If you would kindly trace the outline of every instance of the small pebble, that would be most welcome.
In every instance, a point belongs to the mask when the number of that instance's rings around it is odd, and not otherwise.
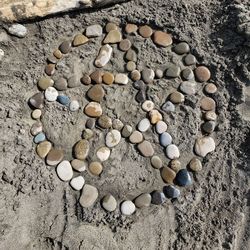
[[[57,100],[58,95],[58,91],[53,87],[48,87],[45,91],[45,97],[47,101],[52,102]]]
[[[143,110],[147,112],[148,112],[154,109],[154,103],[152,101],[148,100],[147,99],[144,103],[143,101],[142,108]]]
[[[112,73],[108,72],[104,72],[102,79],[105,84],[110,85],[114,82],[114,75]]]
[[[163,191],[166,197],[172,199],[178,198],[180,195],[180,190],[175,187],[171,185],[170,185],[163,187]]]
[[[189,68],[184,68],[186,69],[182,70],[181,75],[182,73],[182,77],[186,80],[190,80],[194,79],[194,75],[193,70]]]
[[[159,135],[160,134],[164,133],[167,129],[167,124],[163,121],[158,121],[156,124],[156,131]]]
[[[73,151],[74,151],[74,155],[78,160],[82,160],[86,159],[89,153],[90,147],[88,140],[84,139],[79,141],[75,144]]]
[[[192,171],[197,172],[201,171],[202,169],[202,164],[200,160],[198,158],[194,157],[189,163],[189,167]]]
[[[139,90],[135,97],[135,100],[139,103],[141,103],[145,101],[146,99],[146,94],[144,90],[140,90],[140,92]]]
[[[130,76],[133,81],[137,81],[141,79],[141,73],[137,70],[133,70],[130,75]]]
[[[163,192],[159,191],[155,190],[157,191],[153,191],[151,194],[151,199],[152,197],[151,203],[156,205],[160,205],[164,203],[166,201],[166,197]]]
[[[78,176],[76,177],[72,179],[71,178],[70,184],[72,188],[78,191],[82,189],[84,185],[85,181],[83,177],[84,176]]]
[[[126,53],[125,57],[128,61],[132,61],[136,62],[137,60],[137,55],[135,51],[131,49],[129,49]]]
[[[145,83],[141,80],[137,81],[133,83],[134,88],[139,89],[137,90],[142,90],[143,88],[143,91],[146,87]]]
[[[125,32],[128,34],[135,33],[136,32],[138,28],[137,25],[133,24],[127,24],[125,28]]]
[[[79,201],[81,206],[85,208],[91,207],[94,204],[98,197],[98,192],[97,188],[91,185],[87,184],[85,184],[82,190],[81,196]]]
[[[204,88],[205,92],[208,94],[213,94],[217,92],[217,88],[215,84],[212,83],[208,83]]]
[[[90,77],[93,82],[97,84],[101,84],[102,83],[102,79],[103,73],[101,70],[95,70],[94,72],[90,74]]]
[[[166,154],[169,159],[175,159],[180,157],[180,153],[178,147],[176,145],[172,144],[171,144],[167,146],[166,150]]]
[[[163,76],[163,71],[161,69],[157,69],[156,68],[155,73],[156,78],[161,79]]]
[[[195,82],[185,81],[183,82],[182,82],[180,86],[180,90],[185,94],[190,95],[194,95],[197,91],[197,84]]]
[[[86,128],[83,132],[83,139],[89,140],[90,139],[93,137],[94,133],[91,129]]]
[[[163,163],[162,162],[162,161],[159,156],[152,156],[150,162],[151,160],[151,164],[154,168],[158,169],[162,168]]]
[[[185,98],[183,94],[177,91],[173,92],[170,96],[170,101],[175,104],[178,104],[184,102]]]
[[[43,112],[39,109],[34,109],[36,110],[33,110],[31,115],[33,119],[39,119],[41,117],[42,113]]]
[[[194,73],[195,72],[196,79],[200,82],[205,82],[209,80],[211,76],[211,74],[208,68],[204,66],[199,66],[195,69]]]
[[[173,159],[174,160],[171,160],[169,165],[171,166],[169,167],[177,173],[181,168],[181,162],[179,160],[175,159]]]
[[[79,172],[84,172],[86,170],[87,166],[87,162],[82,160],[74,159],[71,161],[71,165],[73,169]]]
[[[167,167],[163,167],[161,173],[162,179],[166,182],[170,184],[173,184],[174,178],[175,180],[176,175],[175,170],[174,172],[171,168]]]
[[[114,119],[112,123],[112,125],[113,129],[120,130],[118,131],[123,130],[121,129],[125,126],[124,125],[121,120],[117,119]]]
[[[85,123],[86,128],[93,129],[95,126],[95,119],[91,118],[89,118],[88,120],[87,118],[86,125]]]
[[[102,162],[108,160],[109,157],[111,152],[109,148],[104,146],[100,148],[99,148],[96,153],[98,159]]]
[[[63,181],[68,181],[72,179],[73,175],[73,171],[71,165],[69,161],[68,161],[65,160],[60,163],[59,164],[56,169],[57,174],[59,178]]]
[[[108,23],[107,23],[105,27],[106,32],[108,33],[112,30],[118,30],[118,26],[114,23],[110,23],[112,22]]]
[[[138,149],[141,154],[145,157],[152,157],[154,153],[154,150],[150,142],[145,140],[139,144],[138,145]]]
[[[180,73],[180,67],[175,65],[173,65],[169,67],[166,72],[166,76],[169,77],[174,78],[179,77]]]
[[[191,65],[196,64],[197,61],[196,60],[195,56],[191,54],[188,54],[184,59],[184,61],[187,66]]]
[[[112,54],[113,49],[112,48],[110,45],[106,44],[107,45],[102,46],[97,57],[95,61],[95,66],[101,68],[99,67],[103,67],[110,61]]]
[[[189,45],[185,42],[181,42],[175,46],[174,49],[174,50],[176,53],[181,55],[189,52],[190,50],[190,49]]]
[[[79,34],[75,36],[73,42],[73,46],[77,47],[78,46],[82,45],[88,42],[89,40],[87,37],[82,34]]]
[[[153,39],[154,43],[160,46],[166,47],[171,45],[173,43],[172,38],[173,37],[169,34],[161,31],[155,31],[153,37]]]
[[[175,105],[170,101],[165,102],[162,106],[161,109],[166,112],[174,112],[175,110]]]
[[[51,166],[57,165],[59,163],[63,160],[64,155],[64,151],[60,149],[58,149],[52,148],[48,153],[46,157],[46,163]]]
[[[92,174],[96,176],[97,176],[101,174],[103,170],[103,167],[101,163],[99,162],[92,162],[90,163],[88,168],[91,173]]]
[[[126,65],[126,67],[127,71],[131,72],[135,70],[136,69],[136,65],[135,62],[131,61],[129,61]]]
[[[68,80],[68,87],[70,88],[74,88],[80,86],[80,80],[76,78],[78,77],[75,75],[71,76]]]
[[[47,64],[45,67],[45,72],[48,76],[52,76],[55,72],[55,65],[53,64]]]
[[[132,44],[131,43],[129,39],[123,39],[119,44],[119,49],[123,51],[128,51],[130,48]]]
[[[200,106],[201,108],[206,111],[211,111],[215,109],[216,105],[215,101],[212,98],[208,97],[204,97],[201,99]]]
[[[102,200],[102,206],[106,211],[110,212],[115,211],[115,210],[117,207],[117,202],[113,195],[107,194],[109,195],[105,195]]]
[[[207,113],[206,111],[204,118],[209,121],[216,121],[217,117],[216,113],[213,111],[208,111]]]
[[[122,130],[122,136],[125,138],[129,137],[131,134],[133,129],[132,128],[130,125],[124,125],[123,129]]]
[[[100,117],[102,114],[102,108],[100,104],[96,102],[90,102],[90,103],[86,105],[84,110],[85,114],[89,116],[90,117]]]
[[[110,43],[112,44],[116,43],[121,42],[122,38],[122,35],[120,31],[118,30],[111,30],[106,36],[104,40],[103,41],[104,44]]]
[[[67,88],[67,84],[68,86],[67,80],[64,78],[59,78],[59,79],[55,81],[54,87],[58,90],[60,91],[68,89]]]
[[[87,37],[97,37],[102,35],[103,31],[101,25],[96,24],[94,25],[88,26],[86,29],[86,33],[85,33]]]
[[[88,85],[91,84],[91,79],[89,75],[87,74],[83,74],[83,75],[80,80],[82,84],[83,83],[84,85]]]
[[[38,133],[34,138],[34,143],[38,144],[39,143],[43,141],[45,141],[46,137],[44,133],[42,132]]]
[[[131,215],[135,212],[136,208],[134,203],[132,201],[128,200],[124,201],[123,201],[120,208],[121,209],[121,213],[124,215]]]
[[[137,144],[142,142],[143,141],[143,137],[142,133],[138,131],[134,131],[129,137],[129,141],[134,144]]]
[[[108,129],[106,128],[111,128],[112,124],[112,120],[109,116],[105,115],[101,115],[98,119],[98,124],[101,128]]]
[[[20,24],[12,24],[8,29],[9,34],[16,36],[20,38],[24,38],[26,36],[27,32],[27,28],[24,26]]]
[[[4,52],[1,48],[0,50],[0,63],[2,61],[5,53]]]
[[[71,48],[71,42],[69,41],[64,41],[64,43],[63,41],[59,47],[59,50],[64,54],[66,54],[70,52]]]
[[[69,105],[69,110],[73,112],[77,111],[80,107],[79,102],[76,100],[72,100]]]
[[[206,137],[203,137],[196,139],[195,146],[195,153],[199,156],[204,157],[209,153],[215,150],[215,143],[213,138],[208,136],[204,136]]]
[[[41,90],[45,90],[49,87],[53,86],[54,82],[51,78],[47,77],[42,77],[38,82],[38,86]]]
[[[135,199],[135,203],[136,207],[141,208],[145,207],[149,207],[151,203],[151,199],[152,199],[150,194],[146,193],[144,193],[140,195]]]
[[[144,26],[139,27],[139,33],[142,37],[147,38],[148,38],[153,34],[153,30],[148,25],[144,25]]]
[[[43,127],[41,122],[37,121],[38,122],[33,123],[30,130],[31,134],[34,136],[40,133],[41,132],[42,132]]]
[[[44,158],[45,158],[51,149],[52,148],[52,144],[48,141],[44,141],[40,143],[39,143],[36,148],[36,151],[39,157],[43,159]]]
[[[125,85],[128,83],[128,76],[127,75],[122,73],[119,73],[115,75],[115,83]]]
[[[150,125],[150,121],[146,118],[143,119],[139,122],[137,127],[140,132],[145,132],[149,129],[151,124]]]
[[[62,52],[58,49],[56,49],[53,53],[53,54],[57,59],[61,59],[63,55],[62,56]]]
[[[165,147],[171,144],[172,142],[172,137],[169,133],[165,132],[163,132],[160,136],[160,144],[164,147]]]
[[[149,84],[153,82],[155,75],[154,71],[152,69],[146,68],[147,69],[143,69],[142,72],[142,78],[145,83]]]
[[[175,179],[176,183],[180,186],[187,186],[192,184],[192,180],[190,175],[188,171],[185,169],[181,169],[177,174]]]
[[[61,104],[67,106],[68,106],[70,102],[70,98],[67,96],[63,95],[59,95],[57,98],[57,101]]]
[[[160,112],[158,110],[154,109],[150,111],[149,112],[150,121],[152,124],[156,124],[157,122],[162,120],[162,116]]]
[[[121,135],[120,131],[114,129],[112,130],[111,131],[107,133],[105,141],[107,147],[111,148],[116,146],[120,141],[121,139]]]
[[[105,94],[104,90],[101,85],[102,84],[97,84],[95,85],[90,88],[89,89],[87,93],[88,98],[92,100],[93,101],[97,102],[101,102],[102,101]]]
[[[214,131],[215,127],[215,122],[213,121],[206,121],[206,122],[202,124],[202,130],[207,133],[212,133]]]
[[[58,60],[54,55],[50,55],[47,59],[48,62],[54,64],[55,64],[59,61]]]

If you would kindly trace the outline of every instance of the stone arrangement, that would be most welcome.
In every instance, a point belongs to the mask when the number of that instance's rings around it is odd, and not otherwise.
[[[55,81],[51,79],[55,72],[57,63],[67,54],[76,47],[82,46],[91,40],[104,35],[103,29],[99,24],[88,26],[83,34],[78,34],[71,40],[64,41],[47,59],[48,63],[45,67],[46,76],[42,77],[38,82],[39,92],[35,94],[29,99],[29,103],[33,110],[31,116],[35,121],[30,130],[36,144],[36,151],[39,157],[45,159],[46,165],[55,166],[58,177],[63,181],[69,182],[72,188],[76,190],[81,190],[80,203],[83,208],[91,207],[97,200],[99,196],[99,192],[93,184],[85,184],[85,180],[82,174],[87,169],[90,174],[98,176],[103,172],[103,162],[108,161],[113,149],[121,142],[121,138],[127,138],[130,143],[135,145],[141,155],[150,159],[152,167],[159,170],[166,185],[158,190],[154,190],[150,193],[143,193],[131,200],[117,201],[113,194],[105,194],[101,199],[101,204],[104,209],[109,212],[115,211],[120,203],[120,212],[124,215],[132,215],[137,208],[147,207],[151,204],[159,205],[164,203],[167,198],[172,199],[177,198],[181,195],[178,186],[187,186],[192,184],[192,179],[188,170],[196,172],[202,170],[202,164],[199,157],[204,157],[209,153],[215,150],[215,142],[211,134],[215,129],[217,116],[215,112],[216,106],[213,96],[217,91],[216,85],[209,82],[211,75],[207,67],[198,65],[195,56],[190,53],[190,46],[185,42],[174,44],[171,34],[158,30],[154,31],[147,25],[138,27],[134,24],[126,24],[123,35],[120,27],[113,23],[108,23],[105,28],[105,35],[100,49],[94,63],[96,70],[84,74],[80,80],[73,77],[68,79],[60,78]],[[86,96],[91,101],[82,109],[87,118],[82,139],[77,142],[73,150],[73,161],[65,160],[63,149],[55,148],[52,142],[48,141],[43,130],[43,126],[40,119],[43,114],[43,109],[47,102],[56,102],[68,108],[69,112],[74,112],[82,108],[77,100],[72,100],[62,92],[69,88],[80,87],[81,83],[89,86]],[[186,97],[194,95],[198,92],[198,84],[203,87],[204,95],[199,102],[201,113],[204,121],[201,125],[203,136],[197,139],[194,146],[194,152],[197,156],[192,159],[188,165],[188,169],[184,168],[179,160],[181,152],[168,131],[168,125],[163,119],[163,112],[171,113],[175,111],[176,106],[184,102]],[[136,93],[135,99],[146,114],[137,125],[137,129],[133,131],[132,126],[125,124],[119,119],[112,119],[107,115],[103,113],[101,102],[106,94],[102,85],[116,85],[120,87],[131,83]],[[154,44],[159,47],[170,47],[173,52],[181,56],[186,68],[182,69],[177,65],[172,65],[164,72],[159,69],[144,68],[141,72],[137,68],[137,55],[129,38],[138,35],[146,39],[151,39]],[[171,93],[164,104],[160,107],[156,107],[154,102],[147,98],[147,91],[150,85],[154,84],[154,80],[162,78],[172,79],[181,78],[182,82],[177,90]],[[118,47],[121,51],[125,52],[126,66],[127,73],[119,73],[115,74],[102,70],[111,59],[114,45]],[[96,156],[98,161],[88,162],[87,158],[89,154],[91,140],[94,135],[93,130],[96,126],[101,128],[106,132],[105,145],[97,149]],[[160,157],[156,155],[152,144],[144,138],[143,132],[151,130],[159,135],[159,142],[162,147],[167,158],[171,160],[169,166],[165,166]],[[75,178],[74,171],[79,173]]]

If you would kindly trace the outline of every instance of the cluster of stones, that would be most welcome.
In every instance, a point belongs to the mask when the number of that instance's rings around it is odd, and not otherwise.
[[[160,170],[163,181],[168,184],[161,190],[154,190],[150,193],[143,193],[133,200],[125,200],[121,202],[120,207],[121,213],[125,215],[132,215],[137,208],[147,207],[151,204],[163,204],[167,198],[178,198],[181,192],[176,186],[187,186],[193,183],[189,171],[181,166],[179,149],[173,142],[172,136],[167,131],[168,126],[163,119],[163,112],[171,113],[175,111],[176,106],[184,102],[187,95],[195,95],[198,90],[197,84],[204,84],[204,97],[199,101],[204,120],[201,128],[205,135],[196,140],[194,150],[197,156],[204,157],[215,149],[215,143],[210,134],[214,131],[216,124],[216,104],[212,97],[218,89],[215,84],[206,82],[210,79],[210,70],[204,66],[196,66],[196,57],[190,53],[190,46],[185,42],[181,42],[174,46],[171,34],[161,31],[154,31],[147,25],[139,27],[134,24],[127,24],[125,28],[126,38],[124,38],[118,26],[113,23],[108,23],[105,28],[106,34],[94,63],[96,70],[89,74],[84,74],[80,80],[73,77],[68,79],[60,78],[55,81],[51,78],[55,72],[57,63],[67,54],[75,47],[86,44],[92,39],[103,36],[103,28],[99,25],[92,25],[86,28],[85,33],[76,35],[72,41],[68,40],[63,42],[47,59],[48,63],[45,68],[46,75],[38,81],[39,92],[34,95],[28,100],[33,109],[31,116],[37,121],[31,126],[31,133],[34,137],[34,141],[37,145],[36,150],[39,157],[44,158],[48,166],[55,166],[59,178],[63,181],[69,181],[73,189],[81,190],[80,203],[84,208],[92,206],[96,201],[99,195],[97,187],[86,183],[82,175],[75,177],[73,171],[84,172],[87,168],[92,175],[99,176],[103,171],[103,163],[109,159],[112,149],[120,143],[122,137],[127,138],[131,144],[136,144],[138,150],[143,157],[150,158],[151,166]],[[87,92],[89,103],[83,108],[83,112],[88,116],[83,133],[83,138],[77,142],[74,148],[74,159],[70,162],[64,159],[64,151],[53,146],[46,138],[41,121],[42,111],[46,102],[57,102],[69,108],[71,112],[79,110],[80,106],[79,102],[61,93],[68,88],[78,87],[82,84],[90,86]],[[137,92],[135,99],[146,113],[145,117],[137,125],[137,129],[133,131],[133,127],[117,119],[112,120],[109,116],[104,114],[100,103],[106,94],[101,84],[110,85],[114,84],[125,85],[129,83],[129,77],[133,81],[133,85]],[[151,38],[155,45],[162,47],[172,46],[174,53],[182,56],[184,63],[187,67],[183,69],[176,65],[169,66],[165,72],[160,69],[154,69],[146,68],[140,72],[136,67],[137,55],[129,38],[138,34],[145,39]],[[177,90],[171,94],[162,106],[157,108],[153,102],[147,98],[147,90],[154,81],[163,77],[184,79]],[[115,74],[101,70],[110,60],[113,52],[112,44],[118,44],[118,48],[125,53],[125,57],[127,61],[126,68],[129,74],[121,73]],[[90,141],[94,134],[93,130],[95,126],[108,130],[105,139],[105,145],[96,150],[96,156],[98,160],[88,163],[86,159],[90,150]],[[144,139],[143,133],[153,128],[159,136],[160,145],[164,148],[164,152],[170,160],[169,165],[165,167],[160,157],[156,155],[150,142]],[[107,194],[101,200],[102,207],[109,212],[116,210],[118,202],[112,194]],[[198,157],[194,157],[189,164],[190,171],[198,171],[202,170],[202,164]]]

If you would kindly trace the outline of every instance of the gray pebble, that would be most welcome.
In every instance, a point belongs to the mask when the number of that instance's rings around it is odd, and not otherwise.
[[[136,99],[137,102],[141,103],[145,101],[146,99],[146,95],[145,91],[141,90],[136,94],[135,100]]]
[[[145,207],[146,207],[150,206],[151,202],[151,198],[152,199],[150,194],[146,193],[144,193],[140,195],[136,198],[134,204],[135,202],[136,207],[140,208]]]
[[[215,122],[213,121],[208,121],[202,124],[202,130],[207,133],[212,133],[214,131],[215,127]]]
[[[175,65],[174,65],[172,66],[171,66],[167,69],[166,74],[167,77],[172,77],[174,78],[179,76],[180,74],[180,67]]]
[[[66,54],[70,52],[71,48],[71,42],[69,41],[64,41],[64,43],[63,41],[59,47],[59,50],[64,54]]]
[[[133,84],[134,88],[139,89],[137,90],[145,89],[145,87],[146,87],[144,82],[141,80],[137,81],[136,80]]]
[[[95,126],[95,119],[91,118],[89,118],[88,120],[87,118],[86,125],[85,123],[86,128],[93,129]]]
[[[147,69],[143,69],[142,74],[142,78],[145,83],[149,84],[153,82],[155,75],[154,71],[152,69],[146,68]]]
[[[163,76],[163,71],[161,69],[157,69],[156,68],[155,73],[156,78],[161,79]]]
[[[180,90],[184,93],[188,95],[194,95],[196,93],[197,89],[197,84],[195,82],[185,81],[183,82],[182,82],[180,86]]]
[[[166,201],[166,197],[163,192],[159,191],[153,191],[151,195],[152,200],[151,201],[152,204],[158,205],[162,204]]]
[[[194,79],[194,75],[193,71],[189,68],[185,68],[182,72],[182,77],[186,80],[190,80]]]
[[[64,78],[59,78],[59,79],[55,81],[54,86],[57,90],[66,90],[67,88],[67,80]]]
[[[126,138],[130,136],[132,132],[133,129],[132,128],[130,125],[125,125],[122,130],[122,136]]]
[[[190,49],[189,45],[185,42],[182,42],[178,44],[174,47],[174,51],[178,54],[184,54],[189,52],[190,50]]]
[[[20,38],[24,38],[26,36],[27,32],[27,28],[24,26],[20,24],[14,24],[8,28],[8,32],[12,35],[16,36]]]
[[[136,62],[137,60],[137,55],[135,51],[131,49],[129,49],[126,53],[126,54],[125,58],[129,61],[133,61]]]
[[[68,79],[68,86],[69,88],[73,88],[79,86],[80,85],[80,81],[75,75],[71,77]]]
[[[192,65],[196,63],[196,59],[194,55],[190,54],[188,54],[184,59],[185,64],[188,65]]]
[[[162,110],[166,112],[174,112],[175,110],[175,105],[170,101],[168,101],[162,105]]]

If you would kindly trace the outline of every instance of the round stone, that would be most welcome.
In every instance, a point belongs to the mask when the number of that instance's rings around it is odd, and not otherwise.
[[[84,85],[88,85],[91,84],[91,79],[89,75],[87,74],[83,74],[83,75],[80,80],[82,84],[83,83]]]
[[[103,77],[102,79],[105,84],[110,85],[114,82],[114,78],[115,79],[113,74],[109,72],[104,72]]]
[[[38,86],[41,90],[45,90],[49,87],[53,86],[54,82],[51,78],[47,77],[42,77],[38,82]]]
[[[147,69],[143,69],[142,74],[142,78],[145,83],[149,84],[153,82],[155,75],[154,71],[152,69],[146,68]]]
[[[101,85],[102,84],[97,84],[93,86],[88,90],[87,94],[88,98],[89,98],[93,101],[100,102],[102,101],[105,94],[104,90]]]
[[[179,66],[175,65],[173,65],[169,67],[166,72],[166,76],[172,78],[180,77],[179,76],[181,71]]]
[[[69,41],[64,41],[64,43],[63,41],[59,47],[59,50],[64,54],[66,54],[70,52],[71,48],[71,42]]]
[[[133,70],[130,75],[130,76],[133,81],[137,81],[141,79],[141,73],[137,70]]]
[[[215,101],[212,98],[208,97],[204,97],[201,99],[200,106],[201,108],[206,111],[210,111],[215,109],[216,105]]]
[[[157,69],[156,68],[155,73],[156,78],[161,79],[163,76],[163,71],[161,69]]]
[[[134,144],[137,144],[142,142],[143,141],[143,137],[142,133],[138,131],[134,131],[129,137],[129,141]]]
[[[158,169],[162,168],[162,161],[159,156],[152,156],[151,159],[151,164],[154,168]]]
[[[196,64],[197,61],[196,60],[195,56],[191,54],[187,54],[189,55],[185,56],[184,61],[187,66],[191,65]]]
[[[170,184],[173,184],[174,178],[175,180],[176,175],[175,170],[174,172],[171,168],[167,167],[163,167],[161,173],[162,179],[166,182]]]
[[[45,67],[45,72],[48,76],[52,76],[55,72],[55,65],[53,64],[47,64]]]
[[[175,110],[175,105],[170,101],[168,101],[163,104],[161,109],[166,112],[174,112]]]
[[[131,215],[135,212],[136,208],[134,203],[132,201],[128,200],[124,201],[123,201],[120,208],[121,209],[121,213],[124,215]]]
[[[73,169],[79,172],[82,172],[86,170],[87,166],[87,162],[82,160],[74,159],[71,161],[71,165]]]
[[[152,157],[154,153],[154,150],[150,142],[145,140],[142,143],[138,144],[138,149],[141,154],[145,157]]]
[[[121,135],[120,131],[114,129],[112,130],[111,131],[107,133],[105,141],[107,147],[111,148],[116,146],[120,141],[121,139]]]
[[[89,118],[88,120],[87,118],[86,125],[85,123],[86,128],[93,129],[95,126],[95,119],[91,118]]]
[[[96,153],[98,159],[102,162],[108,160],[108,159],[110,156],[111,151],[110,150],[108,147],[102,146],[104,147],[99,148]]]
[[[173,92],[170,96],[170,101],[175,104],[180,104],[178,103],[184,102],[185,98],[183,94],[177,91]]]
[[[205,92],[208,94],[213,94],[217,92],[217,88],[215,84],[212,83],[208,83],[204,88]]]
[[[69,105],[69,110],[73,112],[77,111],[80,107],[79,102],[76,100],[72,100]]]
[[[59,79],[55,81],[54,87],[58,90],[60,91],[68,89],[67,88],[67,84],[68,86],[67,81],[65,78],[59,78]]]
[[[45,97],[47,101],[52,102],[57,100],[58,95],[58,91],[53,87],[48,87],[45,91]]]
[[[52,144],[48,141],[44,141],[40,143],[39,143],[36,148],[36,151],[39,157],[41,158],[45,158],[51,149],[52,148]]]
[[[90,102],[90,103],[86,105],[84,110],[85,114],[89,116],[90,117],[100,117],[102,114],[102,109],[100,104],[96,102]]]
[[[38,133],[34,138],[34,143],[38,144],[39,143],[43,141],[45,141],[46,137],[44,133],[42,132],[40,133]]]
[[[216,113],[213,111],[209,111],[205,113],[204,118],[209,121],[216,121],[217,117]]]
[[[131,43],[129,39],[123,39],[119,44],[119,48],[120,50],[125,51],[129,50],[131,46]]]
[[[194,75],[193,70],[189,68],[184,68],[186,69],[182,70],[181,75],[182,73],[182,77],[186,80],[190,80],[194,79]]]
[[[133,24],[129,24],[131,23],[127,24],[125,28],[125,32],[128,34],[135,33],[136,32],[138,28],[137,25]]]
[[[78,46],[82,45],[88,42],[89,40],[87,37],[82,34],[77,34],[74,38],[73,42],[73,46],[77,47]]]
[[[91,129],[86,128],[83,132],[83,138],[87,140],[91,139],[93,137],[94,133]]]
[[[97,24],[93,24],[95,25],[88,26],[86,29],[86,32],[85,33],[87,37],[97,37],[102,35],[103,34],[103,30],[101,25]]]
[[[74,154],[77,159],[82,160],[86,159],[87,155],[88,157],[90,147],[89,142],[85,139],[78,141],[75,146],[74,149]]]
[[[131,61],[129,61],[126,65],[126,67],[127,71],[131,72],[135,70],[136,69],[136,65],[135,62]]]
[[[167,129],[167,125],[164,121],[160,121],[156,123],[156,131],[159,135],[160,134],[164,133]]]
[[[143,110],[147,112],[148,112],[154,109],[154,103],[152,101],[148,100],[147,99],[144,103],[143,101],[142,108]]]
[[[195,153],[200,156],[203,157],[204,157],[209,153],[215,150],[215,143],[213,138],[208,136],[203,137],[199,138],[198,138],[195,143]]]
[[[122,35],[120,31],[118,30],[111,30],[106,36],[104,40],[103,41],[104,44],[110,43],[112,44],[116,43],[121,42],[122,38]]]
[[[151,202],[152,204],[159,205],[163,204],[166,200],[166,197],[163,192],[156,190],[157,191],[153,191],[151,194],[151,199],[152,197]]]
[[[144,25],[144,26],[139,27],[139,33],[142,37],[147,38],[148,38],[153,34],[153,30],[148,25]]]
[[[72,188],[78,191],[82,189],[84,185],[85,181],[83,177],[84,176],[78,176],[76,177],[72,179],[71,178],[70,184]]]
[[[188,169],[181,169],[176,175],[176,176],[175,180],[178,185],[181,186],[188,186],[192,184],[192,180],[190,175],[188,171],[186,170]]]
[[[56,171],[59,178],[63,181],[68,181],[72,179],[73,175],[73,171],[71,165],[69,161],[63,160],[65,161],[63,161],[57,166]]]
[[[59,163],[63,160],[64,154],[63,150],[59,149],[52,148],[49,152],[46,157],[46,163],[51,166],[57,165]]]
[[[67,106],[70,104],[70,98],[67,96],[63,95],[59,95],[57,98],[57,101],[61,104]]]
[[[30,105],[34,108],[38,109],[42,109],[44,106],[44,94],[41,92],[34,94],[29,100]]]
[[[166,47],[171,45],[173,41],[172,40],[172,36],[170,34],[160,31],[155,31],[153,37],[153,39],[154,43],[160,46]]]
[[[200,66],[195,69],[195,73],[196,79],[200,82],[205,82],[209,80],[211,76],[211,74],[208,68],[204,66]]]
[[[81,206],[85,208],[91,207],[94,204],[98,197],[98,192],[97,188],[88,184],[85,184],[82,190],[82,193],[79,201]]]
[[[189,163],[189,167],[192,171],[197,172],[202,170],[202,164],[200,160],[198,158],[194,157]]]
[[[91,173],[92,174],[96,176],[100,175],[102,173],[103,169],[103,167],[101,163],[99,162],[95,162],[97,161],[93,162],[90,163],[88,168]]]
[[[170,185],[163,187],[163,191],[166,197],[172,199],[178,198],[180,195],[180,190],[175,187],[171,185]]]
[[[214,131],[215,127],[215,122],[213,121],[206,121],[206,122],[202,124],[202,130],[207,133],[212,133]]]
[[[175,159],[180,157],[180,153],[178,147],[176,145],[172,144],[171,144],[167,146],[166,150],[166,154],[169,159]]]
[[[174,159],[170,161],[170,168],[176,172],[177,173],[181,168],[181,162],[179,160],[175,159]]]
[[[68,87],[70,88],[74,88],[79,86],[80,84],[79,78],[78,80],[76,75],[74,75],[72,76],[68,79]]]
[[[115,83],[125,85],[128,83],[128,76],[127,75],[122,73],[119,73],[115,75]]]
[[[103,128],[106,129],[111,127],[112,125],[112,119],[106,115],[101,115],[98,119],[98,125]]]
[[[37,135],[38,133],[42,132],[43,127],[41,122],[38,121],[33,124],[32,125],[30,131],[33,136]]]
[[[55,64],[59,61],[58,60],[54,55],[50,55],[47,59],[48,62],[54,64]]]
[[[154,109],[149,112],[150,121],[152,124],[156,124],[158,122],[162,120],[162,116],[160,112],[158,110]]]
[[[143,119],[139,122],[137,127],[140,132],[145,132],[149,129],[151,124],[150,125],[150,121],[146,118]]]
[[[96,70],[90,74],[90,77],[93,82],[97,84],[101,84],[102,83],[102,79],[103,73],[101,70]]]
[[[115,210],[117,206],[117,202],[115,198],[110,194],[106,195],[105,195],[102,200],[102,206],[106,211],[110,212],[115,211]]]
[[[33,119],[39,119],[41,117],[42,113],[43,112],[39,109],[34,109],[36,110],[33,110],[31,115]]]
[[[105,29],[107,33],[111,31],[112,30],[118,30],[118,26],[114,23],[110,23],[112,22],[108,23],[107,24],[105,27]]]
[[[160,144],[164,147],[165,147],[171,144],[172,142],[172,137],[169,133],[165,132],[163,132],[160,136]]]
[[[57,59],[61,59],[63,55],[62,56],[62,52],[58,49],[56,49],[53,53],[53,54]]]
[[[180,90],[185,94],[190,95],[194,95],[196,93],[197,89],[197,84],[195,82],[185,81],[183,82],[182,82],[180,86]]]
[[[126,53],[125,57],[128,61],[132,61],[136,62],[137,60],[137,55],[135,51],[131,49],[129,49]]]
[[[146,193],[144,193],[140,195],[135,199],[135,203],[136,207],[141,208],[150,206],[151,202],[151,198],[152,199],[150,194]]]
[[[177,44],[174,48],[174,50],[176,53],[181,55],[189,52],[190,50],[190,49],[189,45],[185,42],[181,42]]]
[[[121,120],[117,119],[114,119],[112,123],[112,125],[113,129],[120,130],[118,131],[123,130],[121,129],[125,126],[124,125]]]
[[[122,130],[122,136],[125,138],[129,137],[131,135],[133,128],[129,125],[124,125],[124,126]]]

